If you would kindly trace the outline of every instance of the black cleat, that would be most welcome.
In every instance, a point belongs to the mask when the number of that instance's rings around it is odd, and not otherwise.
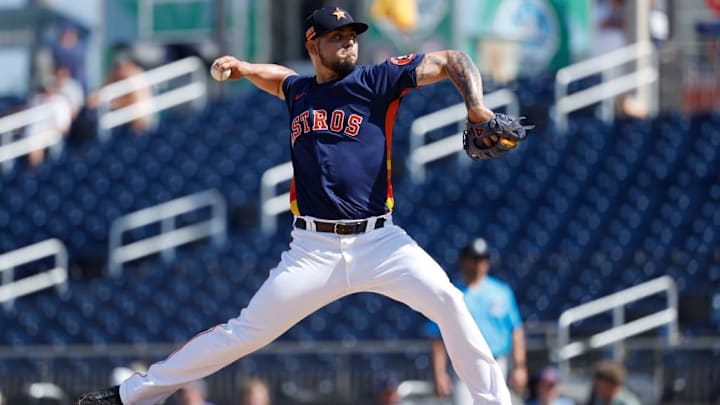
[[[86,393],[81,396],[76,403],[76,405],[122,405],[119,393],[119,385],[114,387],[108,388],[102,390]]]

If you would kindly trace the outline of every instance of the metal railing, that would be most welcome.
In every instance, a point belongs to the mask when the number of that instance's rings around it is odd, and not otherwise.
[[[117,276],[121,274],[123,264],[127,262],[157,253],[162,253],[165,260],[171,260],[175,253],[175,247],[211,236],[214,242],[219,245],[225,243],[227,232],[227,210],[226,203],[222,195],[217,190],[209,190],[176,199],[131,213],[118,218],[111,224],[109,236],[108,263],[108,271],[110,275]],[[123,245],[123,233],[160,222],[161,229],[159,234]],[[178,216],[207,207],[211,208],[210,218],[196,223],[176,228],[176,220]]]
[[[418,182],[424,181],[426,164],[433,161],[453,154],[462,151],[461,131],[437,141],[425,144],[425,135],[431,131],[454,123],[463,124],[467,118],[467,110],[464,102],[454,105],[418,118],[412,123],[410,135],[410,147],[408,164],[413,181]],[[484,96],[484,103],[490,110],[506,106],[508,114],[515,116],[519,116],[519,103],[515,93],[507,89],[501,89]]]
[[[32,125],[47,121],[54,121],[54,115],[53,108],[48,104],[43,104],[0,118],[0,163],[5,171],[10,170],[15,159],[33,152],[40,149],[55,145],[61,145],[61,141],[63,137],[62,133],[58,130],[48,129],[48,131],[37,132],[27,136],[22,136],[17,139],[13,139],[14,135],[19,131],[24,129]]]
[[[270,234],[276,230],[276,216],[290,209],[289,200],[289,193],[285,193],[280,195],[276,195],[278,185],[291,179],[293,175],[293,169],[292,162],[285,162],[285,163],[275,166],[265,171],[261,178],[260,203],[260,224],[262,231],[266,234]]]
[[[639,42],[558,70],[556,75],[555,92],[555,105],[553,109],[553,116],[557,130],[561,133],[566,133],[570,113],[591,105],[601,102],[601,117],[606,122],[610,122],[614,119],[615,109],[615,97],[629,91],[651,85],[645,101],[650,115],[655,116],[658,110],[658,88],[659,71],[656,50],[653,44],[649,42]],[[569,84],[574,82],[598,74],[602,74],[602,82],[583,90],[568,95]],[[635,62],[638,66],[631,71],[624,74],[618,70],[630,62]]]
[[[667,343],[674,346],[679,342],[678,321],[678,294],[676,284],[670,276],[663,276],[589,302],[567,310],[562,313],[558,321],[558,337],[557,358],[561,374],[566,377],[569,375],[569,360],[585,353],[590,350],[614,344],[614,353],[616,357],[620,357],[624,351],[622,341],[627,338],[658,327],[667,326]],[[570,342],[570,324],[607,312],[612,310],[613,327],[605,331],[594,334],[586,340]],[[625,321],[624,306],[628,304],[649,296],[663,292],[667,293],[667,308],[629,322]]]
[[[197,57],[188,57],[107,85],[101,88],[98,93],[99,104],[98,109],[98,135],[101,140],[107,140],[110,129],[143,117],[189,102],[194,101],[198,108],[206,103],[207,93],[207,70],[203,61]],[[190,74],[190,82],[171,90],[165,91],[150,98],[121,108],[111,110],[111,101],[136,91],[139,83],[150,88]]]
[[[23,247],[0,255],[0,272],[2,276],[0,280],[0,301],[7,312],[14,307],[14,300],[25,295],[55,286],[60,294],[67,290],[68,270],[68,254],[65,246],[59,239],[49,239],[44,241]],[[30,263],[54,255],[54,267],[48,270],[15,280],[15,267]]]

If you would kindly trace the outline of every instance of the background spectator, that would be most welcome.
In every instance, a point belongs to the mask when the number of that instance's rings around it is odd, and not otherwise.
[[[507,284],[489,275],[490,267],[490,249],[485,239],[477,238],[461,250],[459,265],[464,279],[458,287],[464,294],[466,305],[484,336],[492,352],[507,376],[511,366],[513,371],[509,376],[509,385],[517,393],[523,393],[527,384],[526,354],[525,339],[522,322],[513,292]],[[460,380],[456,381],[454,391],[452,381],[447,372],[447,354],[436,323],[428,322],[426,332],[432,339],[432,353],[434,378],[438,395],[444,397],[452,393],[456,404],[471,404],[472,400],[466,387]]]
[[[376,376],[373,384],[373,388],[376,404],[381,405],[398,404],[401,399],[397,389],[400,382],[399,378],[393,373],[383,373]]]
[[[52,77],[47,77],[42,80],[36,93],[31,96],[28,103],[28,108],[39,107],[37,106],[45,105],[49,107],[51,111],[50,117],[46,119],[42,119],[26,127],[25,136],[29,138],[36,149],[28,154],[28,160],[31,166],[38,166],[44,160],[45,154],[45,146],[49,138],[58,133],[63,136],[67,135],[71,125],[73,116],[72,108],[68,99],[58,91],[55,81]]]
[[[61,65],[56,65],[54,71],[54,84],[57,91],[67,99],[71,109],[72,118],[75,119],[80,111],[83,107],[85,102],[85,95],[82,85],[72,77],[70,70],[67,66]]]
[[[595,56],[606,54],[606,53],[623,47],[627,45],[627,38],[625,30],[625,8],[624,0],[596,0],[594,12],[595,34],[595,40],[593,46],[593,52]]]
[[[532,390],[531,398],[527,403],[527,405],[575,405],[574,401],[560,396],[559,385],[559,374],[556,368],[549,366],[544,368],[543,368],[535,379]]]
[[[85,89],[87,89],[86,58],[87,51],[86,46],[80,41],[77,28],[73,25],[68,23],[61,27],[56,43],[52,47],[52,56],[55,66],[63,66],[69,69],[71,77],[77,81]]]
[[[592,49],[592,55],[597,56],[604,55],[615,50],[622,48],[628,45],[628,41],[626,29],[626,5],[624,0],[597,0],[595,4],[594,14],[595,34],[595,38]],[[620,94],[616,99],[616,108],[618,112],[624,115],[642,118],[646,117],[648,113],[647,106],[630,93]],[[611,79],[619,77],[625,74],[629,70],[624,66],[618,66],[607,71],[607,79]]]
[[[176,395],[178,398],[178,405],[213,405],[213,403],[206,401],[207,395],[207,383],[203,380],[198,380],[187,384],[179,390]]]
[[[590,405],[640,405],[639,399],[624,386],[625,382],[626,372],[625,368],[619,363],[615,361],[601,361],[594,366],[593,375],[593,381]]]
[[[136,133],[143,133],[150,129],[153,125],[155,118],[147,103],[151,100],[153,96],[151,88],[142,76],[138,76],[145,70],[129,56],[120,56],[115,62],[107,78],[107,84],[113,83],[127,79],[131,80],[134,90],[126,95],[119,97],[111,102],[111,108],[114,110],[138,104],[138,108],[142,108],[146,113],[130,122],[128,126]]]
[[[266,382],[260,379],[255,378],[248,380],[243,384],[240,394],[240,405],[271,405],[271,399],[269,387]]]
[[[153,95],[152,88],[141,74],[144,70],[131,56],[128,50],[121,49],[117,51],[113,59],[113,64],[106,78],[105,85],[128,79],[134,89],[126,94],[113,99],[110,103],[110,110],[116,110],[127,107],[132,106],[141,112],[138,117],[129,122],[128,127],[136,134],[141,134],[153,129],[157,121],[157,117],[152,108],[152,104]],[[87,109],[97,110],[100,102],[97,91],[88,97]]]

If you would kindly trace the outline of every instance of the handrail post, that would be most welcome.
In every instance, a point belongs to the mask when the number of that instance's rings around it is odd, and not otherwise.
[[[98,123],[96,131],[98,138],[101,142],[105,142],[109,140],[111,132],[111,128],[105,127],[104,125],[100,125],[99,121],[99,117],[106,116],[110,111],[110,103],[99,103],[97,110]]]
[[[275,231],[277,226],[277,216],[281,211],[275,209],[271,209],[269,202],[271,202],[276,194],[276,188],[278,184],[292,179],[293,171],[292,161],[290,161],[275,166],[265,171],[261,176],[260,205],[259,211],[260,219],[260,226],[263,233],[269,234]],[[287,209],[291,208],[288,202]]]
[[[563,133],[567,131],[568,119],[568,114],[558,108],[558,101],[562,99],[567,95],[569,83],[565,79],[563,72],[558,72],[556,77],[555,86],[555,102],[551,109],[552,110],[556,128],[558,132]]]
[[[9,267],[3,272],[2,277],[2,286],[7,285],[13,282],[14,278],[14,274],[15,266]],[[6,313],[11,311],[14,307],[14,299],[4,301],[3,306]]]
[[[69,261],[67,249],[66,250],[65,245],[58,240],[54,240],[58,246],[57,251],[55,255],[55,268],[62,268],[66,270],[66,273],[69,269]],[[62,283],[56,285],[56,290],[58,294],[66,294],[69,290],[67,279],[66,277],[66,281]]]
[[[558,323],[558,357],[557,361],[558,365],[558,370],[561,376],[568,376],[570,373],[569,361],[569,357],[563,356],[561,355],[560,350],[565,347],[569,344],[569,324],[564,323],[561,317]]]
[[[266,175],[267,171],[261,176],[260,205],[259,209],[260,213],[260,225],[261,231],[265,234],[270,234],[276,230],[276,225],[275,216],[271,216],[267,211],[266,204],[269,199],[275,194],[275,185],[269,183],[266,179]]]
[[[668,323],[667,328],[668,340],[668,344],[672,346],[679,344],[680,337],[678,323],[678,307],[679,301],[677,285],[674,283],[669,283],[668,288],[667,303],[669,308],[671,308],[676,315],[672,322]]]
[[[192,81],[201,84],[206,90],[208,86],[208,76],[204,68],[204,66],[201,60],[198,59],[194,61],[198,64],[198,68],[191,73]],[[192,107],[199,110],[205,105],[207,104],[208,94],[207,96],[207,90],[202,93],[202,95],[192,100],[191,103]]]
[[[116,258],[118,249],[122,243],[122,218],[119,218],[112,222],[109,230],[108,243],[108,261],[107,270],[109,275],[116,278],[122,273],[122,263]]]
[[[9,145],[12,141],[12,132],[9,131],[4,133],[0,133],[0,149],[7,145]],[[1,170],[5,173],[9,173],[14,165],[14,159],[10,159],[0,163],[2,166]]]
[[[655,117],[659,114],[660,106],[660,79],[654,81],[650,84],[649,89],[648,112],[651,117]],[[650,55],[651,66],[655,69],[659,78],[660,72],[660,58],[658,49],[653,45]]]
[[[610,125],[614,120],[615,114],[616,102],[614,97],[605,97],[601,102],[601,119],[605,124]],[[613,68],[609,68],[602,71],[602,81],[606,82],[618,75],[611,74]]]
[[[613,321],[613,328],[616,328],[620,326],[625,323],[625,314],[623,306],[617,306],[613,308],[613,313],[612,317]],[[613,355],[615,359],[619,361],[624,358],[625,354],[623,341],[619,340],[613,344]]]
[[[175,217],[169,217],[161,220],[161,234],[166,234],[171,232],[175,227]],[[173,246],[162,250],[161,254],[163,259],[165,263],[169,263],[175,259],[175,247]]]
[[[218,247],[223,245],[226,243],[227,235],[227,203],[219,192],[214,191],[213,194],[217,203],[211,206],[212,215],[211,219],[212,237],[213,243]]]

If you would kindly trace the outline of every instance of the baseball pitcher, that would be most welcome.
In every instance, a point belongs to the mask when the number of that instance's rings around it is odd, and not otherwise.
[[[146,374],[135,374],[116,387],[85,394],[77,404],[111,404],[142,405],[158,403],[183,385],[215,372],[242,357],[265,346],[309,314],[343,296],[359,292],[374,292],[405,303],[438,324],[456,372],[467,384],[476,404],[510,404],[510,398],[504,377],[465,304],[462,293],[454,287],[443,270],[405,231],[393,223],[394,196],[391,181],[391,156],[394,120],[402,96],[411,89],[450,78],[467,105],[468,122],[463,144],[472,159],[495,158],[515,148],[525,137],[525,129],[517,120],[493,112],[484,106],[481,75],[466,53],[452,50],[399,56],[377,65],[358,66],[358,38],[369,26],[355,21],[348,11],[338,7],[323,7],[313,12],[305,21],[305,44],[314,68],[314,77],[301,76],[281,65],[248,63],[227,55],[216,60],[210,70],[217,81],[247,79],[259,88],[285,101],[290,115],[288,144],[295,174],[291,184],[290,205],[294,218],[291,243],[274,269],[239,316],[199,334],[166,359],[151,366]]]

